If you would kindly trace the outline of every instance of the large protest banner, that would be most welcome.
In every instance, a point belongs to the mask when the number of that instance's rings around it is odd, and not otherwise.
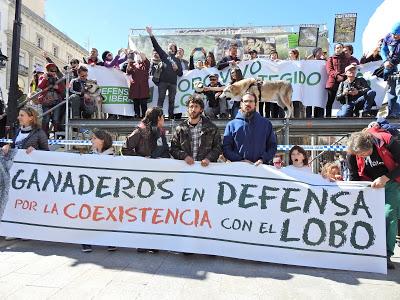
[[[19,150],[11,167],[9,180],[10,190],[8,199],[2,199],[2,204],[6,206],[0,226],[0,235],[13,236],[23,238],[85,244],[148,248],[218,255],[260,261],[328,268],[386,273],[385,221],[384,216],[384,189],[372,189],[362,182],[331,183],[316,175],[293,171],[284,173],[270,166],[255,166],[243,162],[224,164],[215,163],[206,168],[199,165],[189,166],[184,162],[170,159],[150,159],[138,157],[104,156],[34,151],[28,156],[23,150]]]
[[[327,78],[325,67],[325,61],[306,60],[296,61],[282,61],[274,62],[269,60],[257,59],[258,60],[245,61],[241,62],[239,66],[245,78],[256,78],[262,80],[285,80],[291,82],[293,87],[292,101],[300,101],[306,106],[316,106],[325,108],[327,97],[325,86]],[[128,97],[129,77],[121,71],[113,68],[109,69],[101,66],[88,66],[89,72],[89,78],[97,80],[98,84],[102,87],[101,91],[105,98],[103,106],[103,112],[130,116],[134,116],[133,103]],[[229,68],[220,71],[215,68],[207,68],[200,70],[185,71],[183,76],[178,78],[177,87],[177,92],[175,100],[175,113],[186,113],[186,108],[185,103],[190,95],[194,93],[194,82],[201,81],[205,84],[209,83],[209,75],[215,73],[219,74],[221,84],[228,85],[230,81],[229,72]],[[376,101],[378,106],[380,106],[384,97],[385,82],[381,79],[371,74],[377,69],[382,62],[373,62],[363,65],[357,66],[357,76],[365,78],[370,84],[372,89],[377,92]],[[149,105],[156,106],[158,97],[158,87],[149,79],[150,90],[151,92]],[[164,111],[168,112],[168,98],[164,102]],[[334,107],[338,108],[340,104],[336,102]]]

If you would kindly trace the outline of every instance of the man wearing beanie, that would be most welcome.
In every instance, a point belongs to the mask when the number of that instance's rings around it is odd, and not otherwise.
[[[388,86],[389,88],[387,93],[388,105],[388,114],[387,118],[400,118],[400,102],[399,97],[396,93],[396,88],[397,80],[392,79],[388,76],[392,75],[398,71],[398,65],[400,61],[400,22],[397,22],[392,28],[391,32],[384,38],[381,51],[381,55],[384,62],[384,80],[388,80]]]

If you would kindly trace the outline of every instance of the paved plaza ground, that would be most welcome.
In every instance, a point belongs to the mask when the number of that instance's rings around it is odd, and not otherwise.
[[[0,299],[162,299],[247,299],[355,299],[359,300],[372,299],[386,300],[393,299],[400,299],[400,249],[396,247],[396,254],[393,260],[397,268],[386,275],[369,273],[320,269],[250,261],[204,255],[193,255],[189,256],[168,252],[161,252],[157,254],[137,253],[135,249],[119,249],[115,252],[108,252],[105,247],[94,247],[93,253],[82,253],[79,245],[34,241],[24,241],[20,240],[6,241],[0,237]]]

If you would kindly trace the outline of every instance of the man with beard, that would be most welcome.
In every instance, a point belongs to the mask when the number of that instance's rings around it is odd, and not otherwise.
[[[237,161],[242,161],[252,163],[256,166],[267,163],[273,159],[277,149],[276,137],[271,123],[268,119],[262,117],[256,110],[256,95],[253,93],[246,93],[242,98],[240,105],[240,109],[236,116],[236,118],[228,123],[225,129],[223,141],[223,153],[226,159],[234,162]]]
[[[168,109],[168,115],[170,119],[174,119],[174,114],[175,98],[177,86],[177,77],[183,75],[181,61],[176,57],[177,49],[177,45],[174,43],[170,43],[168,46],[168,53],[165,52],[158,43],[153,34],[151,27],[146,27],[146,30],[150,37],[154,50],[159,54],[160,58],[163,63],[163,67],[160,75],[158,87],[158,101],[157,106],[162,108],[164,103],[165,97],[168,90],[168,100],[169,104]]]
[[[204,103],[202,98],[199,94],[198,95],[190,96],[186,104],[188,111],[188,119],[177,126],[171,141],[170,153],[175,159],[184,160],[189,165],[193,165],[195,161],[200,161],[202,166],[206,167],[211,162],[216,162],[222,151],[221,146],[221,138],[217,126],[208,119],[202,115],[204,108]]]

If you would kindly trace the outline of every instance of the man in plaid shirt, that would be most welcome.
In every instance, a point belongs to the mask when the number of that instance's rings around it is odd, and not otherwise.
[[[188,119],[179,124],[171,140],[171,144],[170,153],[175,159],[184,160],[187,164],[192,165],[196,161],[200,161],[202,166],[208,166],[210,162],[216,162],[219,156],[222,152],[221,139],[218,129],[211,121],[202,115],[204,108],[204,103],[202,98],[199,94],[198,95],[190,96],[186,104],[188,111]]]

